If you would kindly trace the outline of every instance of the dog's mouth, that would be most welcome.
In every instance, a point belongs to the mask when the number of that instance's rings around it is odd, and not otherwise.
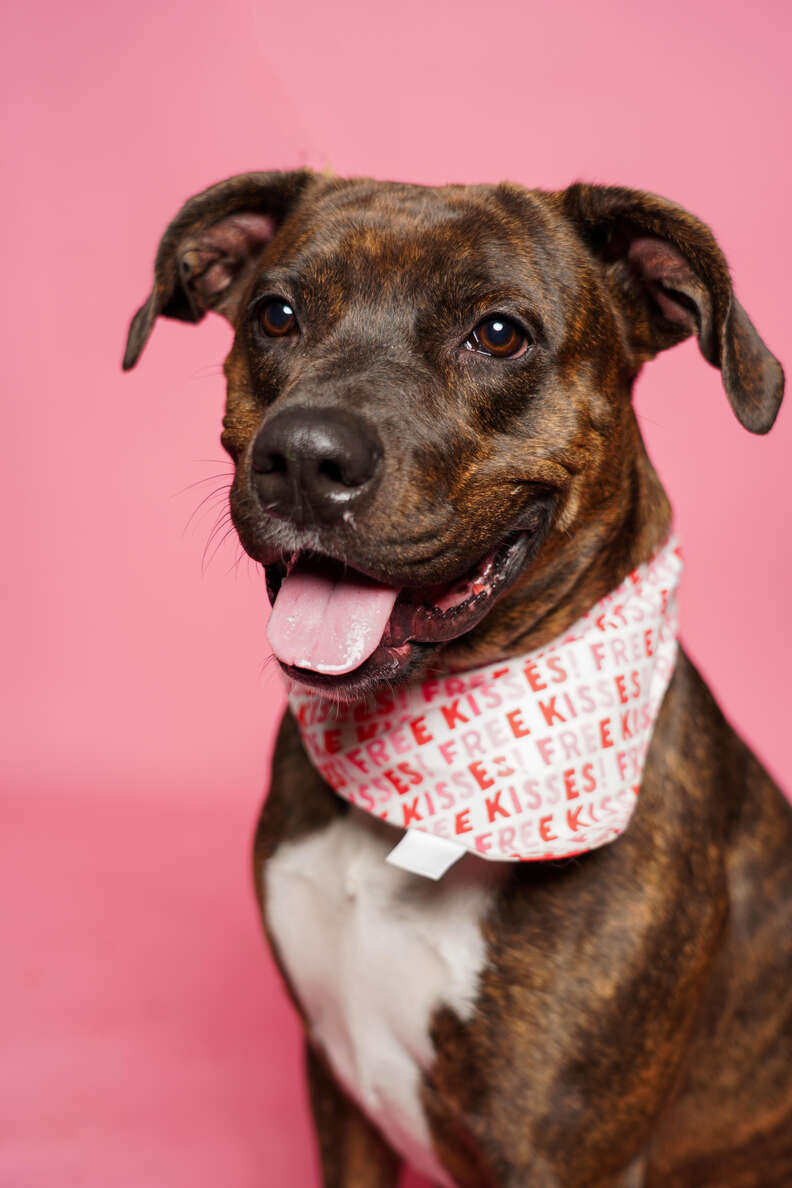
[[[462,575],[444,583],[420,587],[391,585],[376,580],[336,559],[310,553],[297,553],[287,562],[266,565],[267,587],[273,607],[267,630],[270,646],[288,677],[320,691],[349,699],[363,695],[377,684],[404,676],[422,657],[427,648],[437,647],[470,631],[488,614],[498,597],[513,583],[535,552],[547,520],[547,508],[542,504],[533,506],[517,528]]]

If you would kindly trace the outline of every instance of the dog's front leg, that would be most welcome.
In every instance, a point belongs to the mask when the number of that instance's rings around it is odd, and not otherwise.
[[[324,1188],[395,1188],[401,1161],[358,1108],[338,1086],[321,1057],[308,1042],[306,1046],[306,1062],[311,1105],[318,1137]]]
[[[343,818],[347,807],[322,779],[305,754],[293,716],[288,712],[282,721],[274,753],[272,786],[259,820],[254,853],[254,875],[265,927],[288,991],[307,1028],[310,1024],[308,1009],[298,993],[300,964],[305,953],[317,945],[317,935],[309,927],[316,915],[316,904],[322,900],[321,872],[315,872],[318,900],[306,903],[290,897],[294,882],[304,890],[314,866],[304,856],[285,872],[277,870],[277,857],[288,854],[291,846],[312,837],[319,837],[333,822]],[[381,1136],[337,1084],[320,1055],[309,1043],[305,1054],[311,1105],[318,1135],[324,1188],[395,1188],[400,1162]]]

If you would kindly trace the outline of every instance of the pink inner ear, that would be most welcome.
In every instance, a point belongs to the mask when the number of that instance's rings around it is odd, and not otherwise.
[[[669,288],[690,297],[697,286],[697,279],[682,254],[666,240],[649,236],[641,236],[632,241],[628,250],[628,261],[641,272],[654,300],[667,320],[693,330],[696,324],[694,315],[686,304],[676,301]]]
[[[225,255],[242,258],[258,253],[274,235],[274,222],[270,216],[251,212],[242,212],[227,217],[209,228],[200,235],[200,242],[216,248]]]
[[[274,235],[275,228],[274,221],[269,216],[252,212],[241,212],[227,217],[200,233],[198,237],[184,246],[180,262],[185,283],[189,285],[203,308],[219,308],[223,296],[248,263],[255,258]]]

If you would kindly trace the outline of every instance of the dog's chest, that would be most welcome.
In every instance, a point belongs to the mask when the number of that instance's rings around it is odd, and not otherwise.
[[[343,1086],[407,1161],[441,1185],[451,1183],[436,1161],[420,1098],[421,1075],[434,1061],[428,1026],[435,1008],[446,1004],[464,1019],[471,1015],[486,950],[480,927],[503,869],[475,858],[464,859],[437,884],[387,865],[384,858],[395,842],[392,829],[354,808],[326,828],[280,847],[265,866],[265,900],[269,925],[289,977],[310,1021],[311,1032]]]

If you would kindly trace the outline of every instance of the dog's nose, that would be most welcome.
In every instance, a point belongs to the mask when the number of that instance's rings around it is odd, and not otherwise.
[[[336,408],[295,407],[278,412],[262,426],[253,444],[252,459],[253,482],[260,502],[268,513],[300,524],[337,519],[374,490],[383,451],[373,427],[352,411]]]

